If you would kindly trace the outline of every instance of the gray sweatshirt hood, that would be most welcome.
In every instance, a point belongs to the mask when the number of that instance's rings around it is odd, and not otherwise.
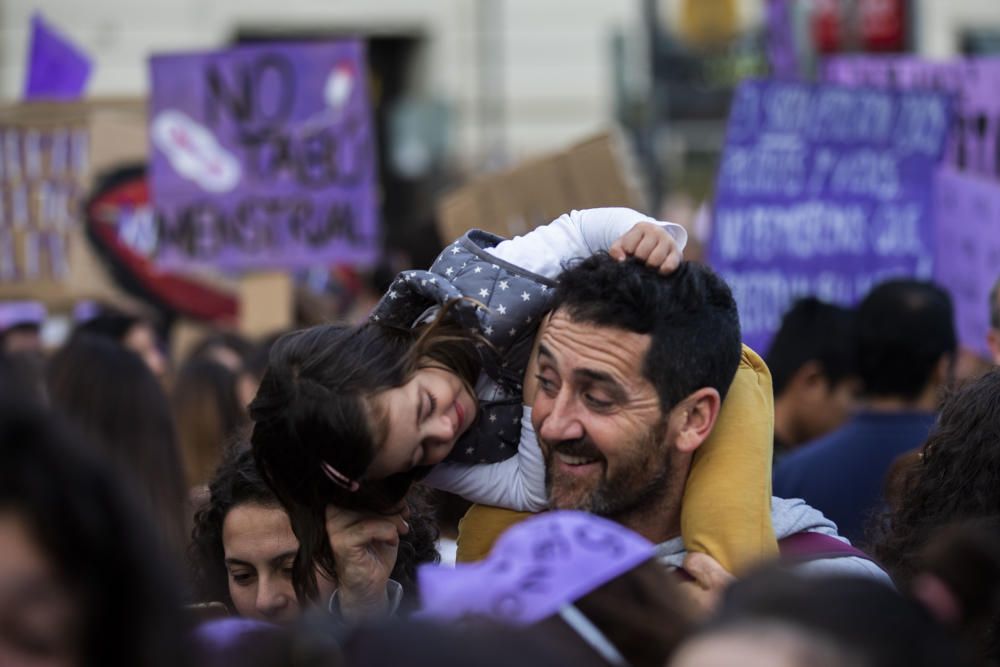
[[[791,535],[803,532],[813,532],[832,536],[850,545],[850,541],[839,535],[835,523],[828,519],[818,510],[808,505],[801,498],[786,499],[772,497],[772,522],[776,537],[780,540]],[[801,563],[795,568],[804,573],[822,575],[848,575],[869,577],[891,585],[891,579],[878,565],[869,560],[856,557],[840,557],[820,559]],[[681,537],[676,537],[657,545],[657,556],[661,563],[680,568],[687,553]]]

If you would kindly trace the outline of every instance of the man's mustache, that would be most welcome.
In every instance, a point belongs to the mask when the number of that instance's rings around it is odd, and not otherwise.
[[[559,441],[554,443],[547,443],[550,455],[558,453],[567,456],[603,460],[604,456],[600,451],[588,438],[584,437],[575,439]]]

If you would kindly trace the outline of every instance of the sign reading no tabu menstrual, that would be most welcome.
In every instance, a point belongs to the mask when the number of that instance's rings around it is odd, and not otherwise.
[[[207,266],[227,270],[300,267],[335,262],[372,262],[378,249],[374,138],[366,86],[363,47],[357,40],[322,44],[280,44],[240,47],[220,52],[157,56],[151,59],[153,87],[150,120],[152,190],[157,223],[157,262],[175,268]]]

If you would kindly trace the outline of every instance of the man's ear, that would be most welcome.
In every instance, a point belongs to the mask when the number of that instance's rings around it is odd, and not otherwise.
[[[674,447],[683,453],[691,454],[701,445],[711,432],[719,415],[722,401],[718,391],[712,388],[705,387],[694,392],[679,403],[671,412],[672,430],[677,434]]]

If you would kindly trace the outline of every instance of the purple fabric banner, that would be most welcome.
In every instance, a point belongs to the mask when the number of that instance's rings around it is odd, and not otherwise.
[[[267,268],[297,268],[334,263],[368,263],[375,259],[378,246],[377,192],[374,135],[367,92],[364,50],[359,40],[332,43],[270,44],[209,53],[158,56],[151,59],[152,85],[150,132],[152,149],[151,182],[158,227],[157,264],[174,269],[208,266],[224,270],[251,270]]]
[[[823,66],[823,77],[831,83],[899,90],[934,90],[955,96],[955,119],[946,150],[946,162],[960,170],[980,174],[995,179],[1000,179],[1000,58],[996,57],[954,60],[934,62],[911,56],[838,56],[826,59]]]
[[[787,307],[797,298],[808,294],[839,304],[854,304],[876,283],[895,275],[930,277],[933,268],[932,179],[943,148],[950,120],[948,98],[931,92],[904,93],[773,81],[746,81],[735,94],[717,186],[713,230],[709,252],[710,262],[730,283],[739,306],[744,341],[756,350],[765,351]]]
[[[989,330],[989,292],[1000,274],[1000,184],[977,176],[964,174],[950,168],[943,168],[938,172],[936,192],[937,227],[935,250],[935,279],[951,293],[954,302],[956,322],[960,340],[963,345],[989,359],[990,355],[985,338]]]
[[[37,12],[31,19],[31,37],[24,93],[24,99],[29,101],[46,100],[69,101],[79,99],[83,94],[92,69],[91,58],[46,23]]]

